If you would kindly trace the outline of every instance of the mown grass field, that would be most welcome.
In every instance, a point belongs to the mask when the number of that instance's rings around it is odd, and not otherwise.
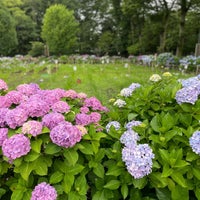
[[[122,88],[127,87],[132,83],[149,84],[149,78],[151,75],[156,73],[160,75],[167,70],[157,68],[153,68],[142,66],[136,66],[132,64],[128,64],[128,68],[124,63],[116,64],[62,64],[42,63],[33,64],[35,63],[26,64],[18,63],[11,67],[4,67],[4,63],[1,63],[0,68],[0,78],[6,81],[10,89],[15,89],[17,85],[25,83],[37,83],[43,89],[53,89],[55,88],[72,89],[78,92],[83,92],[90,96],[96,96],[100,100],[107,104],[109,99],[115,97],[119,93]],[[186,78],[192,76],[192,74],[181,74],[175,71],[171,71],[172,74],[181,78]]]

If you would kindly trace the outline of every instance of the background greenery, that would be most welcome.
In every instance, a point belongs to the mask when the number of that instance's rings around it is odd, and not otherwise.
[[[27,54],[31,49],[32,42],[43,42],[41,35],[44,15],[46,14],[46,9],[55,4],[63,4],[66,8],[68,12],[73,12],[75,20],[78,24],[79,29],[76,33],[77,40],[76,47],[73,51],[80,54],[97,54],[101,55],[106,54],[114,55],[141,54],[149,54],[160,53],[168,51],[180,56],[194,53],[196,43],[200,41],[200,22],[199,0],[144,0],[74,0],[22,0],[5,0],[0,2],[0,10],[1,14],[0,23],[2,27],[0,30],[1,40],[1,45],[0,54],[4,55]],[[50,29],[58,27],[63,23],[64,18],[55,22],[51,21],[52,25]],[[5,33],[4,29],[6,25],[2,22],[9,18],[10,24],[7,28],[9,32]],[[61,44],[65,36],[60,36],[56,44]],[[69,30],[70,35],[70,26],[66,24],[62,29]],[[7,37],[12,37],[12,40],[8,40]],[[3,41],[7,41],[5,46]],[[70,53],[67,50],[65,54]],[[60,53],[59,51],[55,52],[52,53]],[[61,27],[60,32],[63,32]],[[62,45],[59,47],[63,49]]]

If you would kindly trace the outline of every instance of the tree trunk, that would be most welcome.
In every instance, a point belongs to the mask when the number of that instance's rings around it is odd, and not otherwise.
[[[183,55],[184,39],[185,24],[185,20],[187,12],[181,12],[180,22],[179,27],[179,35],[177,47],[176,52],[176,56],[181,57]]]

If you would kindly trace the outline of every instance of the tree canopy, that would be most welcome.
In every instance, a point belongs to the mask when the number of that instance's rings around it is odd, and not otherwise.
[[[54,54],[67,54],[72,53],[74,49],[75,50],[77,38],[76,36],[78,29],[78,24],[75,19],[73,13],[73,11],[68,10],[64,5],[60,4],[57,4],[50,6],[46,11],[43,22],[42,31],[41,35],[43,40],[45,41],[48,46],[50,52]]]
[[[13,25],[8,30],[17,36],[12,37],[13,42],[12,48],[8,47],[9,51],[4,51],[7,55],[12,54],[27,54],[31,48],[31,43],[36,42],[42,42],[48,44],[52,54],[66,54],[70,53],[89,54],[94,54],[103,55],[107,53],[111,55],[150,54],[166,52],[170,52],[180,56],[194,53],[196,43],[200,40],[200,25],[199,21],[200,9],[200,0],[44,0],[6,0],[2,3],[7,9],[3,15],[9,15]],[[55,9],[59,9],[58,13]]]

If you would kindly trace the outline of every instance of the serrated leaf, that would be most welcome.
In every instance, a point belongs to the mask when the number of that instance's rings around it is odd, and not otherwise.
[[[176,185],[176,186],[172,191],[172,195],[171,193],[172,199],[174,199],[189,200],[189,190],[186,188],[179,186],[181,185]]]
[[[82,143],[77,145],[77,146],[81,152],[87,155],[93,155],[94,154],[92,145],[90,143],[86,142],[82,142]]]
[[[31,162],[37,159],[40,155],[40,154],[34,151],[29,152],[25,157],[24,155],[24,160],[27,162]]]
[[[74,166],[78,160],[79,155],[78,155],[77,151],[71,148],[67,149],[65,149],[63,154],[64,156],[67,160],[69,164],[70,165]]]
[[[170,166],[168,164],[164,164],[163,168],[162,177],[167,177],[171,175],[173,173],[173,169],[168,167]]]
[[[37,141],[32,141],[31,144],[31,149],[36,152],[38,153],[42,152],[41,151],[42,140],[40,139],[35,140]]]
[[[74,175],[69,174],[65,174],[62,185],[63,187],[64,192],[68,194],[71,190],[71,188],[74,183]]]
[[[145,177],[138,179],[133,179],[133,185],[136,187],[134,188],[143,189],[147,183],[147,178]]]
[[[11,196],[11,200],[23,200],[23,196],[25,191],[26,191],[26,188],[22,188],[21,190],[19,189],[13,191]]]
[[[35,169],[35,167],[34,163],[30,162],[23,162],[23,164],[19,165],[21,166],[15,168],[14,171],[21,174],[22,178],[27,181],[28,181],[29,176],[31,172]]]
[[[171,200],[171,193],[168,189],[164,188],[156,188],[156,196],[157,196],[159,200]]]
[[[50,181],[49,179],[50,184],[55,184],[61,182],[63,180],[64,174],[62,172],[58,171],[54,172],[50,177]]]
[[[93,168],[93,171],[98,177],[103,178],[104,178],[104,173],[105,173],[103,165],[102,165],[99,163],[96,168]]]
[[[154,131],[159,132],[160,132],[161,124],[161,122],[158,114],[157,116],[156,114],[155,118],[154,116],[150,123],[151,126]]]
[[[68,168],[66,168],[66,172],[71,174],[74,175],[75,175],[81,172],[85,167],[83,165],[77,164]]]
[[[53,143],[48,143],[46,147],[45,148],[45,153],[48,154],[52,155],[58,153],[61,149],[61,147]]]
[[[93,195],[92,200],[107,200],[107,197],[105,197],[104,190],[100,191],[98,191]]]
[[[2,188],[0,188],[0,199],[6,192],[6,190]]]
[[[129,191],[128,186],[125,184],[124,183],[121,187],[121,193],[123,197],[123,199],[126,199],[128,195]]]
[[[161,157],[164,162],[169,163],[170,157],[170,156],[167,150],[161,149],[159,149],[159,152]]]
[[[163,116],[161,121],[162,127],[162,132],[165,132],[171,129],[176,123],[176,121],[173,116],[171,116],[168,112],[165,116],[164,114],[164,118]]]
[[[81,195],[86,195],[87,193],[88,188],[87,181],[85,177],[86,176],[81,175],[77,177],[75,181],[75,188],[77,192]]]
[[[171,175],[172,179],[177,183],[184,188],[188,187],[187,186],[186,181],[181,173],[177,172],[174,171]]]
[[[112,190],[114,190],[118,189],[121,183],[119,180],[112,180],[108,182],[107,182],[105,186],[104,184],[104,188]]]
[[[199,180],[200,180],[200,169],[194,167],[193,166],[192,171],[195,177]]]
[[[106,175],[109,175],[118,176],[122,173],[123,169],[123,168],[116,165],[111,165],[113,166],[109,166],[108,171],[107,170]]]

